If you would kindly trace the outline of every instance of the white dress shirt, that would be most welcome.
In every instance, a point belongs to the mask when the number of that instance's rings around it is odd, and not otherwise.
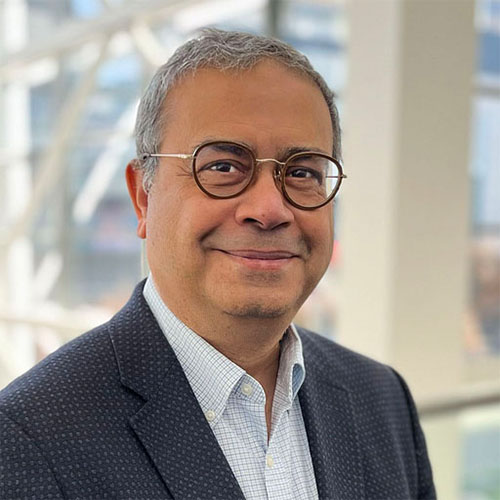
[[[305,372],[301,341],[293,325],[289,327],[282,340],[280,359],[272,410],[271,436],[268,442],[265,408],[266,397],[262,386],[252,377],[180,321],[168,308],[159,295],[150,274],[145,285],[143,294],[154,315],[179,361],[204,414],[247,500],[264,500],[318,499],[318,495],[308,441],[297,394],[305,377]]]

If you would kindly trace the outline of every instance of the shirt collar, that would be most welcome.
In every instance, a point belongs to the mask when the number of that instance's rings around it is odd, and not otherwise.
[[[276,405],[286,410],[291,407],[305,378],[305,369],[302,348],[302,342],[295,327],[292,323],[287,330],[281,342],[280,362],[273,404],[273,412]]]
[[[188,327],[173,314],[162,300],[155,286],[153,279],[150,273],[144,288],[143,294],[157,321],[177,357],[195,395],[205,415],[210,410],[216,413],[210,424],[214,425],[222,414],[227,404],[228,398],[235,387],[246,374],[244,370],[230,360]],[[294,325],[290,325],[281,342],[281,349],[279,369],[275,393],[275,402],[277,397],[281,400],[280,405],[291,406],[305,378],[305,370],[302,349],[302,343]]]

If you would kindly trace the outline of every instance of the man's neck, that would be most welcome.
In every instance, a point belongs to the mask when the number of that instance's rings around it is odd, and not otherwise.
[[[292,319],[292,312],[274,317],[255,317],[237,316],[221,311],[205,310],[200,306],[196,307],[191,301],[188,308],[175,301],[176,295],[172,294],[165,296],[157,287],[156,289],[163,301],[177,318],[221,353],[252,376],[263,387],[266,397],[266,417],[269,434],[271,429],[272,404],[279,366],[280,354],[280,342]]]
[[[237,365],[242,368],[262,386],[266,397],[265,412],[268,440],[270,439],[272,427],[272,410],[280,359],[280,341],[283,335],[264,335],[268,332],[264,325],[258,323],[251,332],[246,329],[242,332],[238,321],[230,333],[220,337],[214,335],[205,337],[200,333],[202,337],[214,347]],[[274,331],[284,332],[285,328]]]
[[[280,342],[290,323],[289,318],[249,318],[235,317],[225,314],[221,314],[216,317],[192,315],[184,317],[181,312],[171,309],[174,314],[185,324],[229,359],[242,368],[250,375],[260,382],[261,376],[270,371],[277,371],[277,367],[279,362]],[[276,366],[276,370],[271,367]]]

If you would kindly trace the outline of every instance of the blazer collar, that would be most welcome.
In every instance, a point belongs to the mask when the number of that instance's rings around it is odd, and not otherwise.
[[[333,365],[331,357],[326,356],[323,349],[314,341],[310,333],[298,328],[303,342],[306,377],[299,393],[299,397],[317,483],[319,498],[335,500],[355,499],[360,500],[365,498],[362,462],[356,426],[356,420],[350,392],[343,384],[345,379],[339,367]]]
[[[126,306],[109,322],[108,330],[114,350],[122,384],[135,392],[145,400],[144,406],[128,420],[132,428],[158,470],[169,491],[174,498],[226,498],[244,499],[243,494],[217,441],[198,403],[174,353],[160,329],[142,294],[144,282],[140,282]]]

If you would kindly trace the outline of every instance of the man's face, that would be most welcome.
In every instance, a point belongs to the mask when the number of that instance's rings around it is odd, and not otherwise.
[[[332,205],[306,212],[295,208],[284,199],[273,178],[274,163],[260,165],[255,181],[238,197],[223,200],[210,198],[198,188],[191,173],[190,159],[162,158],[152,187],[148,195],[142,191],[139,172],[128,169],[128,182],[139,219],[138,235],[147,238],[147,257],[154,280],[163,299],[172,310],[189,325],[189,316],[216,318],[223,314],[242,317],[292,317],[323,275],[330,260],[333,241]],[[167,97],[167,124],[160,153],[191,153],[197,145],[208,140],[228,140],[248,144],[257,157],[284,160],[283,152],[290,148],[319,149],[328,154],[332,152],[332,129],[328,107],[319,89],[309,80],[272,61],[262,61],[253,69],[242,72],[223,72],[213,69],[202,69],[180,81]]]

